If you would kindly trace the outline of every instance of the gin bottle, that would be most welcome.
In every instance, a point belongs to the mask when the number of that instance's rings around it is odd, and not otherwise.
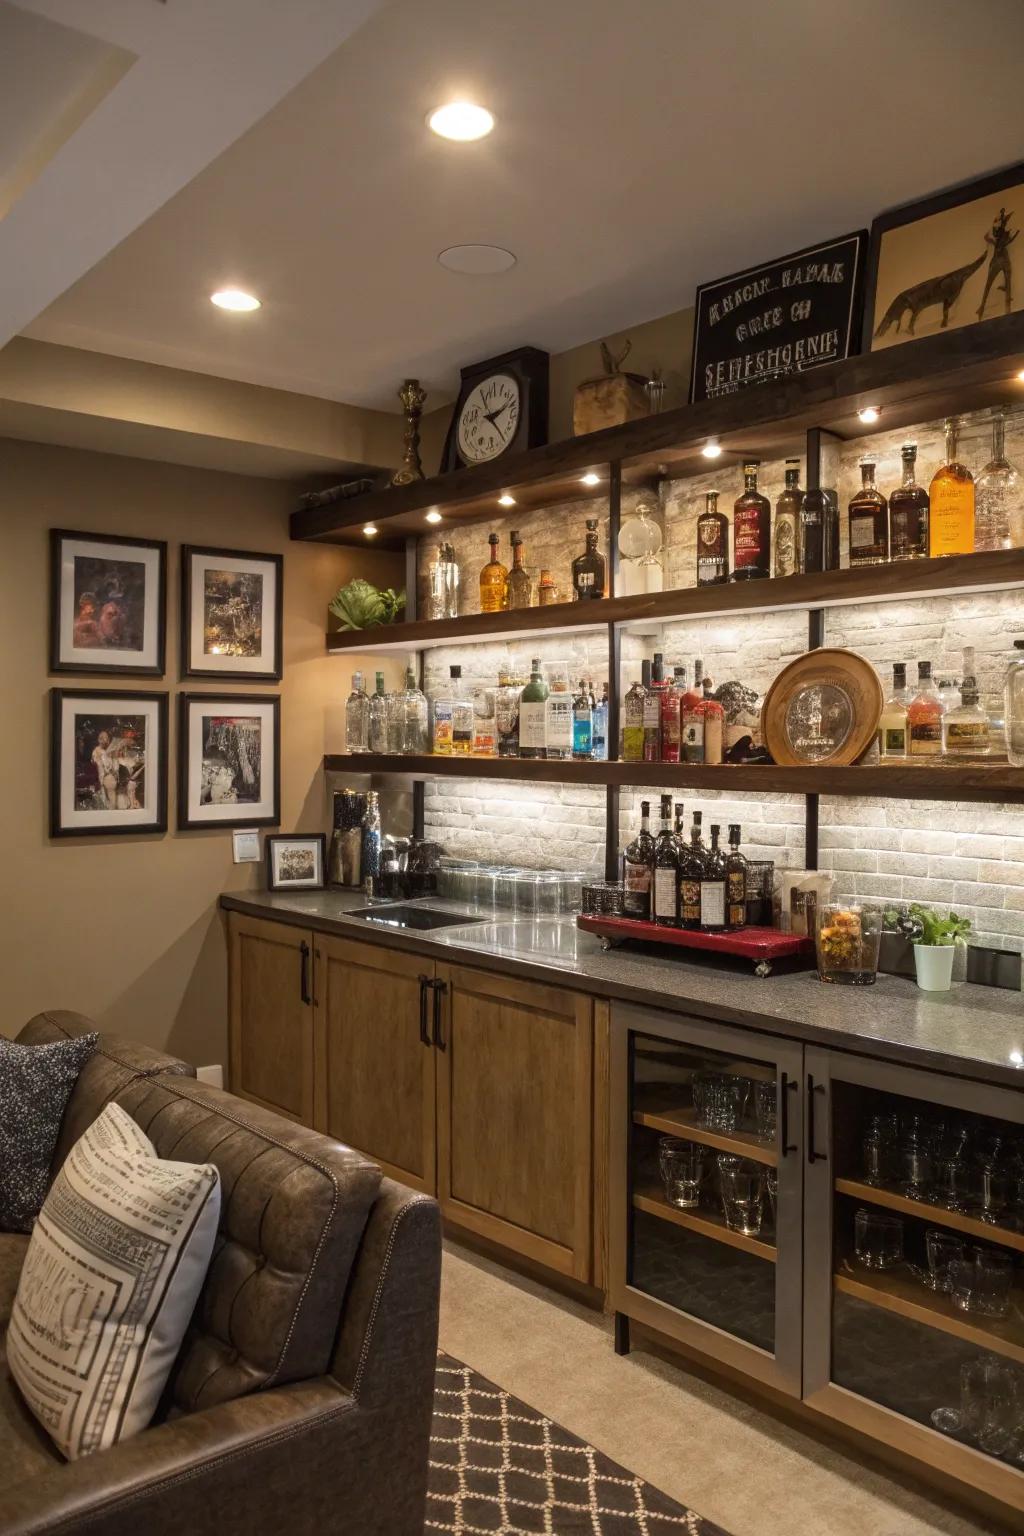
[[[405,691],[399,697],[396,713],[399,724],[400,745],[398,750],[405,755],[419,755],[428,753],[430,749],[429,734],[429,709],[425,694],[418,688],[414,669],[407,667]]]
[[[975,489],[976,499],[975,550],[982,551],[1004,549],[1024,542],[1024,480],[1005,457],[1005,410],[999,408],[992,415],[992,457],[979,475]]]
[[[352,675],[352,690],[346,702],[345,718],[346,722],[346,752],[351,753],[365,753],[369,752],[369,720],[370,702],[365,692],[362,673],[357,671]]]
[[[390,700],[384,689],[384,673],[379,671],[376,674],[376,687],[374,695],[369,699],[369,721],[368,730],[369,750],[376,754],[386,754],[388,750],[388,721]]]

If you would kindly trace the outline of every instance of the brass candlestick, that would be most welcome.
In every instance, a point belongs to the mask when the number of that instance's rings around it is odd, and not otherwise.
[[[419,452],[420,437],[419,424],[427,394],[416,379],[406,379],[398,393],[406,419],[403,462],[390,481],[393,486],[405,485],[424,478]]]

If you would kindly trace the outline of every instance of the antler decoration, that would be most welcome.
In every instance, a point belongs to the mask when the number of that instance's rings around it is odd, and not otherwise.
[[[616,375],[621,369],[623,363],[631,350],[631,340],[627,339],[624,348],[619,356],[615,357],[605,340],[600,343],[601,355],[606,375]]]

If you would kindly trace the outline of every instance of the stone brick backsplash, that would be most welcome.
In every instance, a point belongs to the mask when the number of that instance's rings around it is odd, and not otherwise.
[[[601,787],[569,785],[539,785],[512,781],[444,779],[427,782],[425,801],[425,830],[428,837],[441,842],[448,854],[492,864],[512,864],[535,869],[576,869],[599,875],[604,869],[605,791]]]

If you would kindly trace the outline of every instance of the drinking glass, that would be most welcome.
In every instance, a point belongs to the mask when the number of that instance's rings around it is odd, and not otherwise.
[[[750,1089],[749,1079],[723,1074],[711,1074],[711,1081],[708,1086],[704,1114],[704,1122],[707,1128],[727,1133],[736,1132],[743,1118]]]
[[[748,861],[746,869],[745,883],[746,923],[752,926],[772,927],[774,919],[773,906],[774,861]]]
[[[516,877],[514,885],[514,901],[516,916],[536,918],[538,907],[538,897],[539,877],[535,874],[521,871]]]
[[[934,1158],[930,1150],[922,1142],[912,1141],[903,1143],[899,1150],[899,1174],[898,1181],[901,1192],[909,1199],[924,1201],[929,1197],[933,1183]]]
[[[669,1136],[659,1138],[659,1164],[663,1182],[666,1201],[678,1209],[692,1209],[699,1204],[707,1153],[706,1148],[700,1144]]]
[[[1010,1448],[1015,1438],[1014,1430],[1019,1428],[1019,1389],[1015,1374],[1004,1362],[991,1356],[980,1356],[961,1365],[959,1374],[960,1402],[958,1407],[940,1407],[930,1415],[933,1426],[945,1433],[962,1434],[981,1444],[984,1436],[984,1449],[1000,1454]],[[1010,1431],[1003,1440],[999,1430],[1008,1423]],[[1001,1448],[997,1451],[992,1448],[1001,1441]]]
[[[767,1168],[764,1173],[764,1189],[768,1201],[771,1224],[774,1228],[776,1222],[778,1183],[778,1174],[777,1169]]]
[[[860,1208],[855,1215],[855,1256],[858,1263],[865,1268],[875,1270],[889,1270],[900,1264],[903,1259],[904,1224],[901,1218]]]
[[[979,1315],[996,1319],[1004,1318],[1009,1313],[1013,1275],[1013,1263],[1010,1254],[999,1251],[978,1249],[975,1256],[976,1279],[975,1284],[975,1310]]]
[[[965,1242],[954,1235],[938,1229],[928,1229],[925,1234],[925,1245],[928,1271],[921,1273],[920,1277],[927,1288],[937,1293],[947,1293],[950,1289],[949,1269],[952,1262],[964,1259],[966,1252]]]
[[[719,1174],[725,1223],[730,1230],[747,1235],[755,1235],[761,1231],[763,1208],[763,1171],[759,1165],[743,1159],[719,1158]]]
[[[559,909],[559,902],[561,887],[561,878],[555,873],[546,872],[537,878],[537,910],[540,915],[556,915]]]
[[[975,1174],[975,1194],[978,1202],[971,1207],[970,1215],[990,1225],[998,1225],[1006,1208],[1007,1178],[1002,1165],[997,1160],[998,1148],[993,1147],[990,1153],[978,1159]]]
[[[716,1085],[721,1081],[721,1075],[707,1070],[694,1073],[691,1083],[692,1097],[697,1123],[708,1129],[712,1128],[714,1116],[713,1094],[716,1090]]]
[[[976,1293],[977,1279],[977,1268],[973,1259],[966,1258],[952,1261],[948,1266],[949,1288],[950,1300],[954,1308],[964,1313],[974,1313],[977,1309]]]
[[[759,1080],[754,1084],[755,1106],[755,1119],[758,1139],[768,1143],[774,1143],[777,1135],[777,1085],[775,1081],[765,1081]]]

